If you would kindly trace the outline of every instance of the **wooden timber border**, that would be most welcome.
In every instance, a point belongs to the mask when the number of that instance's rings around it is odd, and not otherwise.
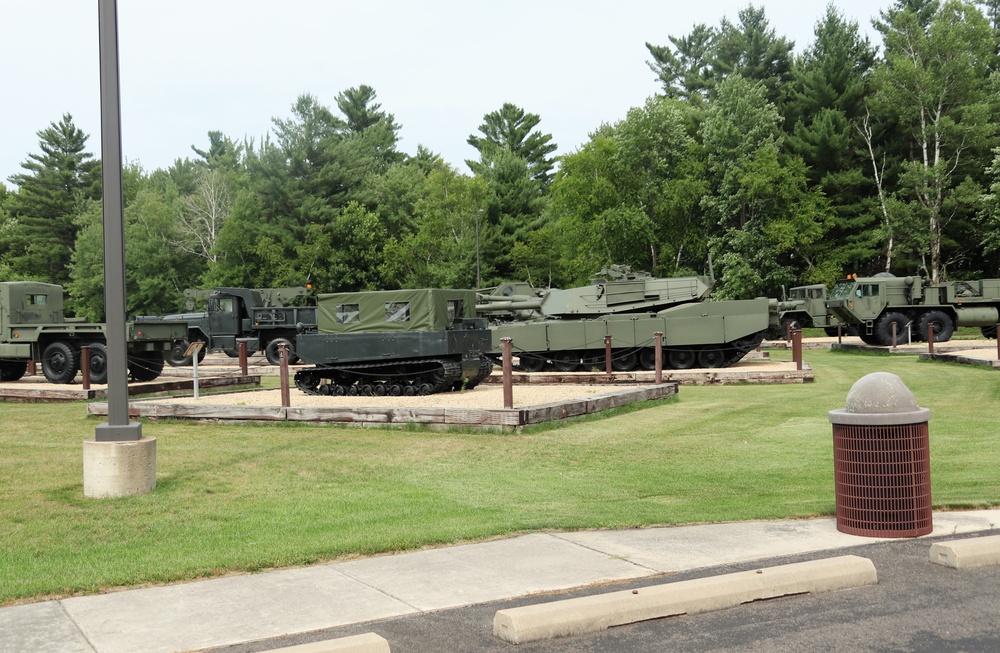
[[[664,382],[672,382],[684,385],[764,384],[797,384],[814,382],[814,372],[807,363],[803,363],[803,370],[778,370],[762,368],[741,367],[707,369],[675,370],[662,370],[662,378]],[[514,384],[636,384],[654,383],[654,372],[646,371],[637,372],[613,372],[610,377],[604,373],[576,372],[567,373],[549,372],[528,373],[514,372],[511,378]],[[501,375],[495,373],[483,380],[484,384],[502,384]]]
[[[959,354],[937,353],[932,354],[928,353],[921,353],[918,357],[922,360],[931,360],[958,364],[989,367],[995,369],[1000,369],[1000,361],[986,358],[980,358]]]
[[[26,403],[35,403],[92,400],[107,397],[106,386],[86,390],[55,385],[44,382],[30,383],[13,382],[0,385],[0,400],[4,401]],[[193,391],[193,379],[161,378],[155,381],[129,384],[128,389],[129,395],[153,395],[174,392]],[[260,385],[260,375],[235,375],[233,376],[199,377],[199,390],[235,386]]]
[[[129,416],[153,418],[172,418],[227,421],[262,421],[267,422],[292,421],[377,426],[417,424],[439,427],[482,428],[504,430],[519,429],[529,425],[595,413],[639,402],[659,400],[676,395],[678,390],[676,381],[646,387],[614,390],[598,395],[513,409],[490,409],[427,407],[394,408],[390,407],[292,407],[163,403],[154,399],[129,402]],[[106,415],[108,410],[107,402],[88,403],[87,412],[94,415]]]

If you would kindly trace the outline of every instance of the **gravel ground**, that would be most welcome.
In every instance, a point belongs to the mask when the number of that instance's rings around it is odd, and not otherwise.
[[[365,407],[423,407],[485,409],[503,409],[503,389],[501,385],[481,385],[472,390],[411,397],[346,397],[307,395],[295,388],[290,388],[290,406],[295,407],[305,406],[354,408]],[[606,385],[533,384],[516,386],[513,390],[514,407],[518,408],[560,401],[587,398],[607,393],[643,387],[639,385]],[[280,390],[256,390],[232,393],[202,395],[196,400],[191,397],[184,397],[150,400],[180,404],[194,403],[220,405],[281,406]]]

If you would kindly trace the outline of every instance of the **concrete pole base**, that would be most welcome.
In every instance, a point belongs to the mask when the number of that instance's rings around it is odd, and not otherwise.
[[[84,496],[91,498],[113,498],[146,494],[152,491],[156,484],[156,437],[143,437],[138,440],[126,441],[100,441],[89,439],[84,441],[83,458]]]

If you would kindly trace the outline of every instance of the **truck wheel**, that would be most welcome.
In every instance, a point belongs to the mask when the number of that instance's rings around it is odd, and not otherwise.
[[[295,364],[299,359],[294,350],[293,343],[289,340],[285,338],[276,338],[268,343],[265,349],[265,355],[268,361],[273,365],[280,365],[280,349],[281,345],[285,345],[287,349],[288,364]]]
[[[76,375],[79,363],[77,354],[71,346],[64,342],[59,341],[49,344],[42,353],[42,366],[44,375],[49,382],[59,384],[67,384],[72,382]]]
[[[984,337],[990,339],[997,339],[997,326],[991,326],[989,327],[981,327],[981,332]]]
[[[877,336],[879,344],[883,346],[894,346],[906,342],[906,330],[908,322],[906,316],[898,312],[887,312],[876,323],[874,331]],[[892,335],[892,325],[896,323],[896,342],[893,344]]]
[[[107,358],[107,349],[104,343],[97,342],[89,343],[89,378],[91,383],[100,384],[106,384],[108,379]]]
[[[191,365],[193,361],[191,356],[184,356],[184,353],[189,346],[189,341],[183,340],[174,345],[167,356],[166,361],[168,364],[175,367],[180,366],[186,366]]]
[[[6,382],[9,381],[16,381],[22,378],[26,372],[27,368],[27,362],[0,362],[0,381]]]
[[[922,340],[927,341],[929,334],[929,325],[933,325],[934,337],[934,342],[945,342],[950,339],[954,331],[954,325],[950,317],[942,311],[932,310],[922,315],[919,322],[919,330]]]
[[[161,352],[156,351],[154,352],[140,352],[128,356],[128,370],[133,380],[139,382],[146,382],[154,380],[163,372],[164,360]]]

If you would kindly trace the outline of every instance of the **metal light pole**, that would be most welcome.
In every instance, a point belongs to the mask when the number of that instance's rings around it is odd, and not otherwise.
[[[102,161],[105,294],[108,384],[108,422],[96,426],[96,440],[101,441],[121,441],[141,439],[141,423],[129,423],[128,412],[124,232],[119,74],[117,15],[117,0],[98,0],[99,8]]]
[[[97,425],[94,439],[83,442],[83,464],[84,496],[92,498],[112,498],[144,494],[153,491],[156,483],[156,438],[142,436],[140,423],[128,423],[128,402],[124,258],[124,234],[117,28],[117,0],[98,0],[100,41],[103,213],[105,259],[105,297],[108,385],[108,422]]]

